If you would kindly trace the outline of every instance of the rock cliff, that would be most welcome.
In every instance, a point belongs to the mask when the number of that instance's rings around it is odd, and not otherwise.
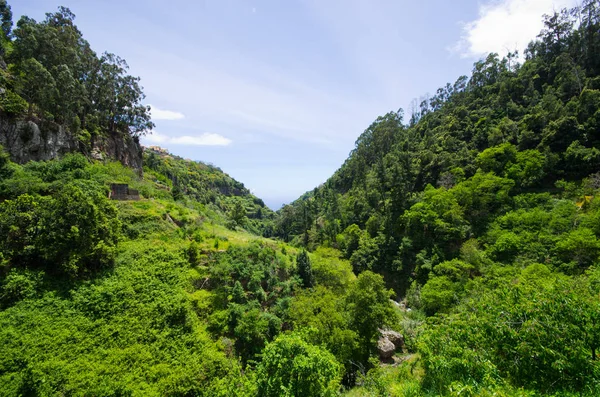
[[[53,159],[71,152],[81,152],[93,158],[100,160],[107,158],[118,160],[123,164],[142,172],[142,150],[138,141],[127,134],[111,134],[93,139],[90,145],[83,145],[66,127],[49,122],[38,121],[40,122],[16,120],[0,117],[0,143],[10,155],[12,160],[21,164],[30,161],[40,161]]]

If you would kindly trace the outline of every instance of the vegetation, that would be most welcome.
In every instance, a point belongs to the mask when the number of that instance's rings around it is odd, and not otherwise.
[[[89,153],[95,140],[105,135],[140,137],[153,129],[150,117],[150,108],[141,104],[145,97],[138,78],[127,74],[128,67],[126,61],[113,54],[107,53],[97,56],[74,23],[75,16],[68,8],[60,7],[56,13],[47,13],[44,21],[38,22],[26,16],[22,17],[13,29],[12,14],[6,0],[1,0],[0,5],[0,17],[2,24],[0,35],[0,55],[7,66],[0,70],[0,87],[2,91],[0,98],[0,112],[5,117],[40,121],[53,130],[60,125],[67,126],[73,135],[79,137],[81,151]]]
[[[189,396],[432,396],[436,395],[503,396],[594,396],[600,394],[600,151],[600,35],[600,5],[588,0],[579,8],[546,16],[544,32],[529,47],[521,64],[513,53],[501,60],[494,54],[475,64],[471,78],[463,77],[414,109],[406,125],[401,111],[379,117],[359,138],[346,163],[323,185],[274,214],[242,185],[214,166],[182,159],[154,147],[144,151],[144,175],[113,161],[93,161],[80,154],[68,154],[52,161],[15,164],[0,150],[0,337],[0,395]],[[73,23],[74,17],[65,7],[39,23],[24,16],[12,31],[10,7],[0,0],[1,54],[8,64],[1,74],[0,117],[32,118],[79,127],[83,140],[111,132],[136,137],[152,128],[137,79],[126,75],[124,62],[108,53],[98,59]],[[383,327],[401,331],[405,342],[388,364],[378,360],[378,343]],[[140,200],[109,200],[112,183],[123,183],[140,192]]]
[[[495,53],[475,64],[472,75],[440,88],[435,96],[414,107],[406,124],[401,110],[378,118],[359,138],[347,161],[327,182],[279,211],[273,233],[294,245],[318,252],[326,248],[339,250],[358,275],[372,271],[384,275],[386,283],[411,310],[402,314],[401,324],[414,358],[396,369],[372,369],[366,377],[358,379],[362,393],[377,395],[517,395],[558,394],[597,395],[599,384],[596,319],[598,315],[596,274],[600,261],[599,219],[600,139],[597,126],[600,64],[598,59],[600,8],[597,1],[584,1],[581,7],[545,16],[545,28],[520,59],[514,53],[501,60]]]
[[[215,166],[183,159],[164,152],[159,148],[150,147],[145,149],[143,157],[145,175],[153,177],[154,181],[165,189],[170,191],[174,200],[181,201],[187,200],[206,205],[213,205],[228,218],[227,226],[231,229],[244,228],[256,234],[268,237],[272,235],[272,221],[275,215],[264,203],[261,199],[251,194],[249,190],[245,188],[243,184],[235,180]]]

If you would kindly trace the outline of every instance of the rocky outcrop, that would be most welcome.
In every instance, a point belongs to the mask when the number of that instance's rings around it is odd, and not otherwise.
[[[124,165],[136,169],[140,174],[142,170],[143,151],[139,141],[127,134],[109,134],[109,136],[98,137],[92,144],[92,151],[102,153],[108,157],[119,161]]]
[[[32,121],[14,121],[0,118],[0,143],[10,155],[13,161],[21,164],[30,161],[34,161],[49,160],[74,151],[78,150],[78,144],[69,132],[63,126],[45,126],[42,128],[37,124]]]
[[[386,338],[387,339],[394,344],[397,348],[401,348],[404,344],[404,340],[403,336],[399,332],[392,330],[380,330],[381,336],[382,338]]]
[[[142,149],[138,141],[127,134],[109,134],[108,136],[98,137],[91,142],[91,151],[86,151],[77,138],[64,126],[50,122],[14,120],[0,116],[0,143],[11,156],[12,161],[22,164],[31,161],[40,161],[49,160],[60,157],[67,153],[76,152],[81,152],[93,158],[100,160],[107,158],[118,160],[124,165],[135,169],[141,173],[142,167]]]
[[[380,338],[377,345],[379,354],[381,359],[385,360],[389,359],[394,355],[396,348],[396,346],[390,341],[386,338]]]
[[[396,351],[402,351],[404,344],[404,339],[402,335],[396,331],[390,330],[384,330],[380,329],[380,337],[377,345],[380,359],[385,361],[391,359]]]

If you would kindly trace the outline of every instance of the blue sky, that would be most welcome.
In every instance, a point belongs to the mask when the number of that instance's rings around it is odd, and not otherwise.
[[[576,0],[438,0],[416,1],[390,0],[230,0],[167,1],[148,0],[9,0],[16,21],[23,14],[38,20],[61,5],[69,7],[77,16],[76,23],[96,52],[110,51],[126,59],[132,74],[141,77],[156,126],[155,132],[142,140],[145,145],[159,145],[183,157],[215,164],[245,185],[275,210],[322,183],[344,162],[358,137],[378,115],[401,108],[408,109],[410,102],[470,72],[473,63],[485,54],[523,48],[541,29],[541,14],[575,4]]]

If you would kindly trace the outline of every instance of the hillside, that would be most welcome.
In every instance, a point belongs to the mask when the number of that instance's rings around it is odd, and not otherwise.
[[[46,14],[46,18],[40,22],[25,16],[20,19],[13,28],[11,7],[3,0],[0,5],[0,143],[16,162],[49,160],[71,152],[79,152],[91,157],[100,158],[106,155],[134,168],[141,169],[141,152],[139,137],[149,133],[155,125],[151,122],[150,108],[142,103],[145,97],[139,78],[128,74],[128,66],[125,60],[112,53],[96,54],[75,24],[75,16],[68,8],[60,7],[57,12]]]
[[[0,170],[0,315],[0,395],[12,396],[23,395],[255,395],[257,386],[269,379],[254,370],[264,346],[292,324],[290,306],[293,296],[299,293],[305,280],[340,289],[355,282],[348,263],[325,251],[314,255],[310,279],[296,267],[297,250],[282,243],[260,237],[241,228],[239,223],[260,229],[260,218],[248,219],[227,215],[229,199],[247,209],[250,217],[258,211],[269,214],[243,186],[213,167],[168,155],[149,152],[147,158],[154,157],[143,176],[117,162],[91,162],[78,153],[48,162],[30,162],[22,166],[11,162],[3,153]],[[336,386],[340,378],[339,365],[329,352],[293,339],[290,343],[297,348],[309,347],[308,358],[327,360],[322,363],[331,374],[323,381],[316,379],[312,388],[325,381],[322,387]],[[140,194],[139,200],[108,200],[109,187],[115,183],[126,184]],[[184,171],[188,174],[187,188],[176,195],[169,178]],[[195,191],[191,187],[204,186],[210,180],[213,187]],[[196,198],[200,191],[206,199]],[[231,197],[223,190],[231,189]]]
[[[235,180],[215,166],[196,161],[186,160],[168,153],[165,149],[153,146],[144,149],[143,157],[144,173],[149,178],[171,192],[171,196],[178,201],[182,200],[211,206],[222,213],[228,219],[227,226],[233,229],[238,226],[243,227],[256,234],[269,237],[272,233],[272,221],[274,214],[264,203],[261,199],[253,195],[242,183]]]
[[[475,64],[471,77],[462,76],[455,82],[439,89],[431,99],[423,101],[406,122],[402,111],[389,113],[380,117],[357,139],[355,148],[341,168],[323,185],[304,195],[291,205],[282,209],[275,232],[277,236],[310,248],[323,245],[341,248],[357,272],[367,268],[396,274],[391,278],[405,280],[395,287],[400,295],[404,295],[410,281],[418,280],[422,285],[435,264],[458,257],[460,246],[469,239],[482,237],[496,218],[533,200],[567,197],[580,201],[594,193],[600,168],[600,126],[598,122],[600,102],[600,59],[595,48],[600,44],[597,29],[595,2],[590,2],[581,13],[581,26],[576,28],[575,10],[561,12],[545,19],[546,28],[537,41],[532,42],[519,63],[514,53],[503,59],[493,54]]]
[[[493,53],[475,64],[470,77],[463,76],[420,104],[406,121],[402,111],[382,115],[357,139],[355,148],[340,169],[325,183],[278,211],[274,233],[285,241],[310,250],[328,247],[340,250],[357,275],[370,270],[384,275],[386,283],[411,310],[404,317],[404,333],[412,335],[411,348],[419,360],[409,368],[371,370],[372,384],[361,390],[374,395],[418,395],[425,393],[457,395],[567,395],[571,393],[598,394],[598,266],[600,262],[600,123],[600,52],[600,7],[597,1],[585,1],[582,7],[545,16],[545,28],[521,57],[513,53],[502,59]],[[425,371],[415,376],[415,365]]]

